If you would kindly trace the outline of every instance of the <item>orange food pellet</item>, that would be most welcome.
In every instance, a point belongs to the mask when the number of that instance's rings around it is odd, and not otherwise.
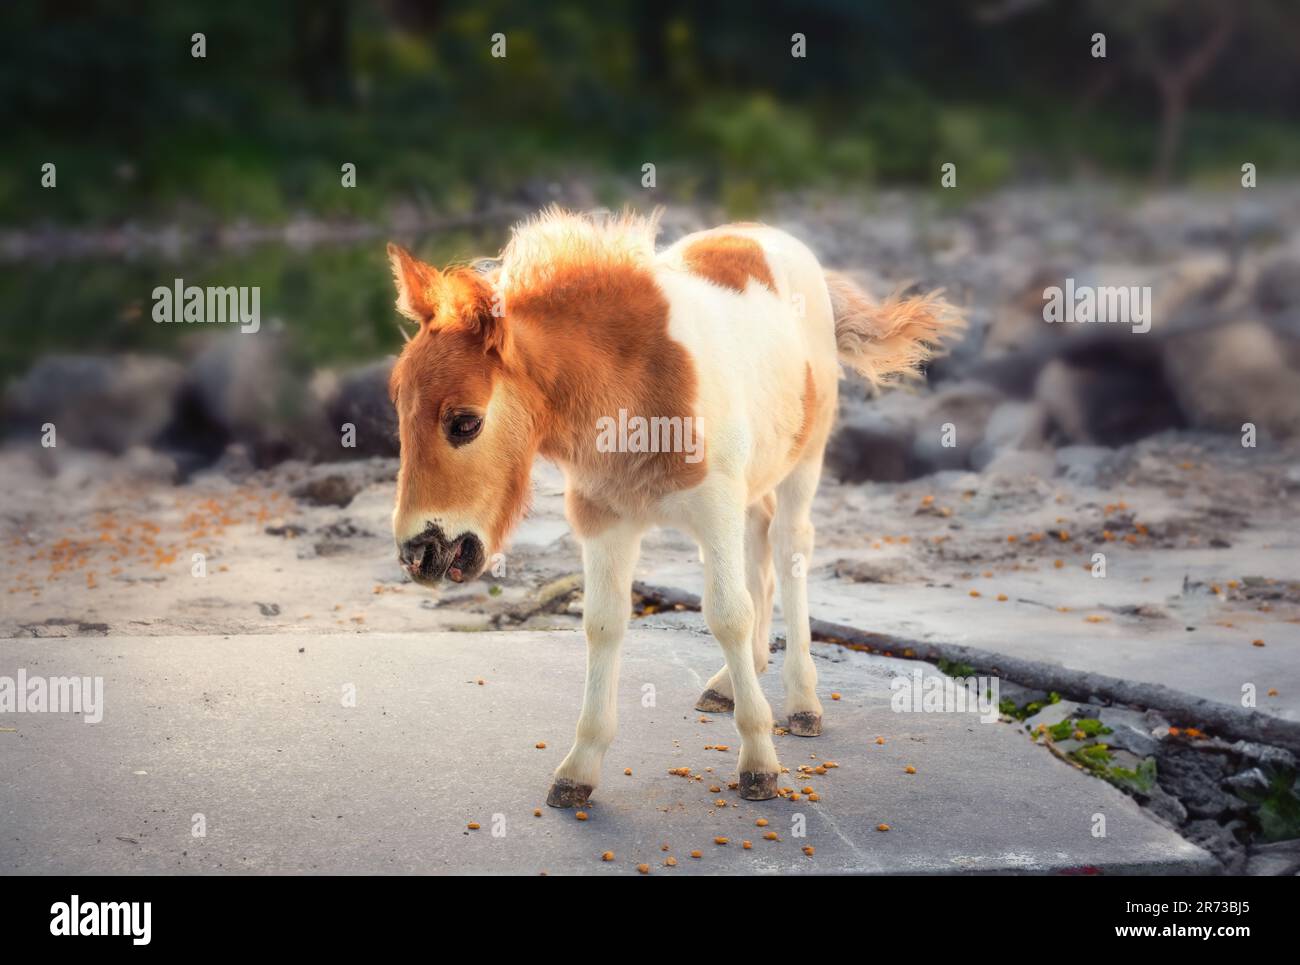
[[[808,856],[813,856],[815,852],[815,848],[810,845],[802,847],[803,853]]]
[[[581,821],[586,821],[588,818],[588,814],[583,811],[576,811],[575,816],[576,820]]]
[[[714,841],[715,845],[724,846],[729,843],[729,838],[720,836],[719,837],[715,837]]]
[[[877,825],[877,830],[881,832],[886,832],[890,830],[890,826],[886,824],[882,823],[882,824]]]
[[[623,773],[627,776],[631,776],[633,772],[631,768],[625,768]]]
[[[910,774],[915,774],[916,770],[914,766],[910,765],[906,765],[904,769],[905,773]]]
[[[885,743],[885,739],[882,737],[877,737],[875,743],[878,745],[882,745]]]
[[[814,792],[808,794],[808,800],[812,802],[818,802],[820,799],[820,795]]]
[[[973,589],[969,591],[969,595],[973,598],[977,598],[981,596],[980,591]]]
[[[1252,645],[1256,647],[1265,647],[1265,642],[1261,639],[1257,639],[1252,641]]]
[[[769,823],[767,819],[763,818],[760,818],[755,821],[757,827],[766,827]]]
[[[649,864],[643,863],[637,866],[637,870],[642,874],[648,874],[650,870]]]
[[[1064,567],[1064,561],[1058,558],[1054,560],[1053,564],[1054,568],[1060,569]]]
[[[998,602],[1004,602],[1008,600],[1008,595],[1001,593],[999,593],[996,598]]]
[[[764,833],[764,839],[771,841],[778,840],[778,836],[776,832],[772,831]]]
[[[665,866],[671,867],[675,867],[677,863],[676,858],[671,856],[666,858],[664,862]]]
[[[838,762],[828,760],[823,763],[823,767],[827,769],[833,769],[839,767]]]
[[[480,829],[480,824],[477,822],[469,822],[467,826],[469,830],[476,830]]]
[[[810,794],[814,793],[814,788],[810,786],[806,786],[801,790],[805,794]]]
[[[535,808],[533,813],[534,817],[541,817],[542,813],[541,808]]]
[[[536,749],[545,749],[547,745],[545,742],[538,742],[534,745]]]
[[[613,851],[604,851],[601,857],[603,861],[607,862],[611,862],[615,859],[615,855]]]
[[[837,692],[832,692],[831,697],[832,700],[840,700],[842,695]]]
[[[697,859],[702,858],[702,852],[698,850],[694,850],[690,852],[690,857]]]

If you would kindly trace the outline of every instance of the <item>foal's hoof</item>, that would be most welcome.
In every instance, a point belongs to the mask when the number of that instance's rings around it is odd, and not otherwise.
[[[791,734],[802,737],[816,737],[821,735],[822,719],[821,714],[809,711],[790,713],[788,723],[788,729]]]
[[[547,804],[552,807],[559,808],[569,808],[581,806],[586,804],[593,790],[592,786],[578,783],[566,778],[559,778],[553,783],[547,798]]]
[[[696,710],[709,713],[719,713],[732,712],[734,708],[734,700],[713,689],[707,689],[700,697],[695,706]]]
[[[739,776],[738,791],[740,797],[747,800],[767,800],[777,797],[777,773],[758,773],[742,771]]]

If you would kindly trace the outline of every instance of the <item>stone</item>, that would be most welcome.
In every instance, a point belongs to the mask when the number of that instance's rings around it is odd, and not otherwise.
[[[161,357],[129,354],[116,356],[52,355],[38,360],[25,375],[11,383],[3,398],[6,428],[10,434],[18,433],[38,443],[44,423],[54,423],[57,442],[120,454],[134,446],[151,444],[170,423],[185,374],[181,364]]]

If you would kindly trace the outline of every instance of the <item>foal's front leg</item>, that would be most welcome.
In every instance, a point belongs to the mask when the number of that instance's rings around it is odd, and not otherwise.
[[[634,567],[639,554],[640,529],[629,524],[620,524],[584,541],[583,550],[584,572],[584,626],[588,647],[585,693],[574,744],[557,770],[547,800],[549,806],[564,808],[584,805],[598,783],[602,760],[616,732],[618,676],[621,644],[631,615],[631,586]]]

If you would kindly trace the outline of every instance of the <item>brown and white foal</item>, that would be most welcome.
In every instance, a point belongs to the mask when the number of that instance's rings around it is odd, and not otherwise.
[[[476,578],[527,507],[532,460],[539,454],[559,464],[567,479],[566,514],[584,549],[584,625],[588,646],[586,689],[574,745],[557,770],[547,803],[561,808],[583,804],[598,783],[602,759],[615,734],[619,648],[630,617],[630,590],[642,532],[659,523],[684,528],[700,545],[704,570],[703,613],[726,658],[696,705],[707,712],[733,710],[740,737],[739,794],[755,801],[776,795],[779,766],[772,739],[773,717],[756,677],[767,668],[775,573],[779,579],[788,640],[783,669],[788,727],[797,736],[817,736],[823,724],[810,645],[806,582],[814,540],[810,511],[836,406],[840,361],[876,382],[913,372],[945,334],[959,324],[936,297],[874,301],[846,279],[826,272],[806,246],[782,231],[758,225],[732,225],[691,235],[656,253],[654,219],[586,216],[552,209],[516,227],[494,273],[461,266],[440,271],[389,245],[400,312],[420,325],[392,370],[391,393],[399,416],[401,453],[394,527],[400,562],[419,584]],[[612,424],[630,425],[638,416],[663,436],[615,446],[600,443]]]

